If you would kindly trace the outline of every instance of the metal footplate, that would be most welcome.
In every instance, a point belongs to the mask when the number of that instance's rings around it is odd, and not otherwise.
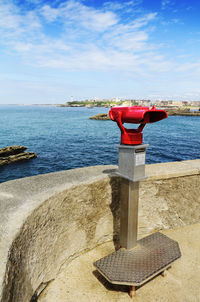
[[[110,283],[115,284],[124,285],[139,286],[141,285],[166,269],[171,266],[172,262],[181,257],[181,253],[177,242],[158,232],[157,232],[138,241],[136,247],[130,249],[126,249],[122,248],[115,252],[95,262],[94,265],[97,269]]]

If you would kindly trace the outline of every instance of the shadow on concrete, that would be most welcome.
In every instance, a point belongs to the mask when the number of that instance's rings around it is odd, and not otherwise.
[[[103,170],[103,173],[108,175],[109,179],[110,179],[111,193],[111,201],[110,208],[112,213],[113,219],[113,240],[115,248],[115,250],[118,250],[120,247],[119,241],[120,223],[120,197],[121,183],[121,179],[117,174],[118,169],[105,169],[107,170]]]
[[[99,270],[96,270],[92,272],[93,274],[98,280],[107,290],[112,291],[117,291],[124,292],[128,293],[130,288],[129,286],[124,285],[120,285],[112,284],[103,277],[98,271]]]
[[[120,197],[121,183],[121,179],[122,178],[114,176],[116,177],[110,177],[111,194],[111,198],[112,202],[111,201],[110,208],[112,213],[113,219],[113,241],[115,248],[115,250],[118,250],[120,247],[119,237],[120,231]]]
[[[115,173],[119,170],[117,169],[105,169],[107,170],[103,170],[102,173],[107,174],[111,177],[115,175]]]

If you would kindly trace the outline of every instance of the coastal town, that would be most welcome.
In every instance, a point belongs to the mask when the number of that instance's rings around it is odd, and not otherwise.
[[[122,99],[118,98],[104,99],[100,99],[94,98],[96,99],[74,100],[72,99],[64,104],[59,106],[66,107],[90,107],[88,108],[95,107],[107,107],[109,108],[113,106],[133,106],[137,105],[142,106],[146,106],[150,107],[154,105],[159,108],[184,109],[190,109],[197,110],[197,112],[200,108],[200,101],[192,101],[188,100],[188,101],[166,100],[161,100],[139,99]]]
[[[184,101],[164,100],[160,100],[152,101],[154,100],[124,99],[115,98],[111,99],[93,99],[87,100],[89,99],[77,101],[72,100],[63,105],[57,105],[60,107],[88,107],[86,108],[102,107],[109,108],[117,106],[146,106],[150,108],[154,105],[158,108],[166,110],[168,115],[196,116],[200,116],[200,101]],[[103,120],[110,120],[109,114],[105,113],[101,113],[90,117],[90,119]]]

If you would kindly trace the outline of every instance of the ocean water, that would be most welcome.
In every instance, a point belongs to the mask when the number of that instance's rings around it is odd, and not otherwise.
[[[99,113],[106,113],[110,110],[106,108],[69,108],[48,106],[0,106],[0,121],[1,119],[0,144],[0,148],[13,145],[25,145],[30,152],[37,152],[38,158],[26,162],[22,162],[9,165],[0,168],[0,182],[2,182],[23,177],[93,165],[117,164],[118,156],[118,150],[117,146],[120,141],[120,132],[116,124],[111,121],[105,121],[89,120],[89,117]],[[173,161],[177,161],[200,158],[200,117],[175,116],[171,116],[164,120],[147,126],[143,129],[143,142],[151,145],[147,150],[147,163],[155,163]]]

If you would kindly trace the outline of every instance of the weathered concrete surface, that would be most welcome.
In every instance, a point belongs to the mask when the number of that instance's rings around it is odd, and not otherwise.
[[[67,263],[84,252],[93,248],[99,244],[118,237],[119,221],[119,204],[120,178],[111,175],[111,170],[117,167],[109,166],[97,166],[54,173],[10,181],[0,185],[0,208],[1,214],[0,237],[0,257],[1,261],[0,272],[0,302],[27,302],[42,284],[46,283],[55,278],[63,264]],[[140,191],[139,226],[139,235],[141,236],[153,230],[185,225],[199,222],[200,202],[200,160],[195,160],[176,163],[172,163],[147,166],[148,179],[141,182]]]
[[[139,302],[200,302],[200,286],[199,282],[200,278],[200,240],[198,240],[200,231],[200,224],[197,224],[173,230],[161,231],[166,235],[179,242],[180,248],[182,253],[182,257],[172,264],[171,268],[167,270],[165,278],[160,275],[137,289],[136,296],[132,301]],[[113,285],[106,281],[94,268],[93,262],[113,252],[114,248],[113,242],[109,242],[101,245],[89,252],[80,256],[74,260],[68,265],[64,265],[57,277],[40,295],[38,302],[90,302],[130,302],[131,300],[128,294],[129,287]]]
[[[105,215],[112,216],[111,212],[107,210],[111,203],[111,189],[110,180],[106,174],[102,173],[106,166],[101,166],[54,173],[16,180],[4,183],[0,185],[0,209],[2,216],[0,234],[0,254],[1,264],[0,268],[1,286],[3,282],[3,288],[1,292],[1,301],[4,302],[25,302],[29,301],[31,297],[42,282],[47,282],[55,276],[64,262],[77,256],[81,251],[92,248],[99,242],[103,242],[106,237],[112,238],[112,224],[107,234],[101,231],[96,232],[96,228],[99,221]]]

